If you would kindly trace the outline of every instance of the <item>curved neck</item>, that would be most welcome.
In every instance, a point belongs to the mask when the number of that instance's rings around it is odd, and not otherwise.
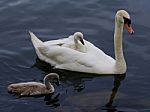
[[[59,84],[59,75],[58,75],[55,73],[51,73],[47,75],[44,77],[44,83],[46,87],[48,90],[53,89],[53,87],[51,83],[50,82],[50,81],[55,80],[57,80]]]
[[[74,37],[75,47],[75,49],[78,49],[78,45],[79,46],[77,37]]]
[[[117,71],[126,71],[126,65],[123,53],[122,38],[123,28],[123,24],[118,22],[119,21],[115,20],[115,27],[114,40],[115,54],[116,63],[117,69],[120,69]]]
[[[115,20],[115,29],[114,38],[115,52],[115,58],[117,62],[123,60],[124,60],[123,52],[122,39],[123,28],[123,24],[117,22],[117,20]]]
[[[44,83],[46,87],[48,90],[51,89],[51,85],[52,86],[50,82],[51,78],[52,77],[46,76],[45,75],[44,82]]]
[[[74,41],[76,45],[78,42],[77,37],[74,37]]]

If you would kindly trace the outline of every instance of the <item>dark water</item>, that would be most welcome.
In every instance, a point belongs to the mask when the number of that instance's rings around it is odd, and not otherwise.
[[[150,14],[149,0],[75,0],[10,0],[1,0],[0,3],[0,69],[0,112],[42,112],[40,111],[49,112],[118,112],[150,112],[150,38]],[[51,69],[49,65],[38,60],[32,45],[28,34],[28,30],[35,32],[43,40],[57,39],[61,37],[66,37],[77,31],[83,32],[86,39],[90,41],[102,49],[111,56],[114,57],[113,43],[114,19],[115,14],[118,9],[126,9],[131,15],[133,26],[135,31],[135,35],[131,36],[125,30],[124,35],[124,51],[128,69],[126,75],[112,76],[104,76],[63,71],[55,71]],[[36,80],[37,81],[41,81],[45,75],[50,72],[58,72],[61,78],[61,86],[56,87],[56,91],[52,96],[30,97],[23,97],[21,98],[7,93],[7,85],[11,83],[30,81]]]

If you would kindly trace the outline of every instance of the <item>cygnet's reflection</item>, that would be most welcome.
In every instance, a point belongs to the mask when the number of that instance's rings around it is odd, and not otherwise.
[[[94,78],[99,77],[103,77],[107,76],[114,77],[114,81],[113,85],[112,90],[108,99],[109,99],[106,104],[104,108],[101,109],[106,110],[109,112],[110,110],[114,111],[112,110],[117,110],[113,104],[115,97],[119,88],[121,84],[121,81],[125,79],[125,74],[119,75],[104,75],[88,74],[84,73],[74,72],[63,70],[53,69],[53,67],[46,63],[42,61],[40,61],[37,57],[36,62],[33,66],[34,67],[36,67],[41,70],[46,74],[53,72],[58,73],[60,77],[60,80],[62,84],[62,86],[66,87],[66,92],[68,87],[73,86],[74,90],[78,92],[79,92],[83,91],[86,87],[85,81],[86,83],[87,79],[88,81],[93,79]],[[56,93],[56,95],[48,97],[45,97],[45,101],[48,102],[45,104],[52,105],[55,107],[59,106],[60,105],[59,102],[60,97],[59,99],[61,93]]]

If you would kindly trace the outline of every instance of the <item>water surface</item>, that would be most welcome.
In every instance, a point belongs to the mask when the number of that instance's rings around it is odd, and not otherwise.
[[[150,10],[149,6],[150,2],[149,0],[117,0],[113,1],[109,0],[43,0],[45,1],[37,0],[36,1],[30,0],[0,0],[0,63],[1,79],[0,92],[0,112],[42,112],[40,111],[48,112],[114,112],[118,111],[129,112],[150,112],[150,69],[149,71],[150,63],[150,20],[149,14]],[[118,9],[125,9],[130,13],[135,34],[132,36],[127,33],[127,31],[124,31],[124,51],[128,69],[126,75],[99,75],[87,74],[65,71],[56,71],[51,69],[50,65],[38,60],[30,40],[28,32],[30,30],[36,33],[43,41],[46,40],[57,39],[61,37],[66,37],[77,31],[83,32],[85,38],[100,48],[105,52],[114,58],[113,40],[114,24],[114,18],[115,14]],[[61,78],[61,86],[56,87],[56,91],[52,96],[28,97],[20,97],[7,93],[7,85],[11,83],[30,81],[42,81],[43,77],[50,72],[58,72]]]

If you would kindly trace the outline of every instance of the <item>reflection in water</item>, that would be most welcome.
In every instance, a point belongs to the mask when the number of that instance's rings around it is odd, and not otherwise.
[[[59,93],[55,95],[54,94],[52,95],[45,95],[44,101],[46,102],[46,105],[50,105],[50,106],[55,108],[59,106],[60,106],[59,99],[60,94]]]
[[[105,106],[107,107],[103,110],[108,110],[108,112],[112,112],[115,111],[113,112],[117,111],[116,107],[112,105],[118,90],[121,84],[121,81],[124,80],[126,75],[124,74],[122,75],[114,75],[114,83],[112,91],[108,102]]]
[[[113,76],[114,78],[114,82],[111,94],[110,95],[109,99],[105,106],[106,107],[102,109],[105,110],[109,111],[107,112],[112,112],[117,110],[115,106],[113,106],[113,103],[118,90],[121,84],[121,81],[124,80],[126,75],[125,74],[119,75],[105,75],[91,74],[76,72],[66,71],[68,70],[53,69],[53,67],[49,64],[42,61],[37,58],[36,61],[36,63],[32,66],[35,67],[36,67],[41,70],[46,74],[53,72],[58,73],[60,76],[60,80],[64,87],[67,86],[68,89],[69,86],[73,86],[75,91],[80,92],[83,90],[84,90],[85,86],[85,82],[91,80],[96,77]],[[51,106],[56,107],[60,106],[59,101],[59,96],[60,94],[55,95],[57,96],[45,96],[45,100],[47,105],[53,105]]]

